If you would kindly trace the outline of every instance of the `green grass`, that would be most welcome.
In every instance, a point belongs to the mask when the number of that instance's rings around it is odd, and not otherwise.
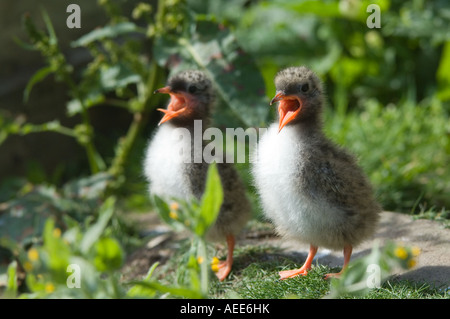
[[[209,298],[215,299],[232,298],[255,299],[287,299],[291,298],[302,299],[317,299],[326,298],[330,291],[330,282],[323,279],[324,275],[331,272],[339,271],[339,268],[331,268],[325,265],[315,263],[307,276],[296,277],[288,280],[279,280],[278,271],[297,268],[302,265],[303,260],[285,255],[279,248],[267,245],[261,246],[245,246],[237,247],[235,251],[235,260],[232,272],[225,281],[219,282],[211,272]],[[418,283],[405,280],[400,280],[395,277],[384,282],[380,288],[371,290],[365,295],[344,295],[339,298],[352,299],[358,298],[367,299],[450,299],[450,295],[448,290],[436,288],[424,283]],[[187,242],[182,242],[179,249],[168,263],[157,268],[155,274],[163,284],[169,284],[180,283],[185,279],[183,267]],[[214,249],[210,247],[210,253]],[[220,253],[219,257],[224,258]]]

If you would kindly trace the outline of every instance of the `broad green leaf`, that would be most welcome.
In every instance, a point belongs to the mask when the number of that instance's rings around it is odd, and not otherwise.
[[[77,40],[71,43],[72,47],[85,46],[93,42],[107,38],[113,38],[122,35],[134,32],[144,32],[143,30],[131,22],[123,22],[114,25],[108,26],[98,29],[96,29],[84,35]]]
[[[133,281],[129,283],[137,286],[141,286],[144,288],[152,289],[164,293],[169,293],[174,296],[184,297],[190,299],[201,299],[205,297],[197,291],[182,287],[175,287],[163,285],[158,282],[154,281]]]
[[[450,100],[450,71],[449,73],[450,67],[450,40],[444,46],[441,57],[438,69],[436,74],[439,87],[438,93],[438,97],[443,101]]]
[[[111,179],[111,177],[108,173],[102,172],[88,177],[74,180],[67,183],[63,186],[63,190],[64,196],[69,198],[88,199],[98,199],[102,195]]]
[[[176,230],[181,230],[186,227],[179,220],[179,216],[182,212],[178,212],[174,213],[170,208],[168,203],[166,203],[163,199],[156,195],[155,195],[151,198],[153,199],[153,203],[157,211],[157,212],[161,219]],[[176,200],[177,203],[180,203],[180,201]]]
[[[109,197],[103,204],[100,208],[99,217],[96,223],[89,228],[86,232],[81,242],[80,248],[83,253],[87,253],[93,245],[101,236],[114,212],[115,201],[115,197]]]
[[[137,83],[141,81],[140,75],[133,72],[123,64],[119,64],[109,67],[102,67],[100,75],[100,82],[104,90],[108,91],[113,90],[117,88],[121,88],[133,83]]]

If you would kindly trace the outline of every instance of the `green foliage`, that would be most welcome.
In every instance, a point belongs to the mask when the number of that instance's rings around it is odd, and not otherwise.
[[[332,279],[330,293],[327,297],[332,298],[336,298],[340,296],[349,295],[362,296],[368,293],[371,289],[380,288],[382,284],[394,270],[399,268],[408,269],[412,268],[416,263],[415,259],[421,251],[417,248],[399,246],[392,242],[390,242],[380,249],[376,243],[369,255],[351,262],[343,273],[340,279]]]
[[[417,106],[406,102],[399,105],[392,105],[384,106],[375,100],[369,100],[365,103],[363,112],[351,112],[343,116],[328,111],[325,122],[328,136],[358,154],[360,162],[374,184],[379,198],[385,209],[406,212],[418,213],[420,209],[435,207],[449,207],[448,194],[450,190],[450,170],[448,165],[448,154],[450,154],[450,141],[448,137],[450,130],[449,114],[442,102],[435,98],[425,100]]]
[[[160,218],[177,230],[188,229],[194,236],[187,258],[187,263],[190,274],[191,288],[199,295],[206,296],[209,288],[208,280],[209,274],[208,264],[209,257],[207,251],[207,246],[205,237],[208,230],[215,221],[219,213],[223,198],[223,192],[220,178],[216,164],[211,164],[208,169],[205,191],[200,201],[193,199],[189,202],[175,198],[171,199],[170,205],[154,194],[154,202]],[[195,273],[200,270],[199,278]]]
[[[122,248],[118,245],[117,240],[107,234],[107,226],[105,222],[111,218],[111,210],[114,205],[114,199],[109,197],[99,209],[99,220],[89,227],[84,234],[79,224],[74,223],[63,233],[60,228],[55,227],[54,219],[47,219],[43,232],[43,239],[42,244],[36,243],[25,251],[19,252],[17,256],[26,272],[26,282],[29,292],[20,294],[18,298],[119,298],[125,296],[125,290],[119,284],[119,278],[112,272],[121,266],[123,258]],[[92,237],[98,237],[97,243],[92,242]],[[88,246],[87,242],[92,244]]]

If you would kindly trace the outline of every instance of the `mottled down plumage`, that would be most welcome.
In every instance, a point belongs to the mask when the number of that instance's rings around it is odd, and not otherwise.
[[[144,164],[144,173],[149,183],[149,191],[151,195],[157,195],[167,200],[173,197],[188,200],[195,198],[200,199],[203,194],[206,182],[206,177],[209,165],[202,157],[204,146],[203,140],[194,142],[194,129],[201,122],[201,135],[196,137],[202,138],[203,132],[209,125],[209,118],[214,96],[212,85],[209,79],[201,71],[185,71],[174,75],[168,82],[168,86],[163,89],[171,94],[171,101],[165,113],[170,115],[170,120],[164,123],[158,128],[147,147]],[[233,238],[232,247],[234,243],[234,237],[240,232],[250,217],[251,207],[246,195],[245,188],[239,175],[232,165],[224,162],[217,165],[224,193],[224,199],[217,219],[207,234],[207,238],[214,241],[227,240],[230,247],[230,235]],[[231,268],[232,258],[229,268],[218,276],[220,280],[224,279]],[[173,112],[179,112],[183,110],[180,114],[172,118]]]
[[[272,124],[261,138],[255,155],[256,159],[252,169],[255,183],[265,215],[273,222],[280,235],[308,243],[313,247],[321,246],[332,249],[341,249],[358,245],[374,233],[381,209],[380,205],[375,200],[371,186],[363,171],[358,166],[355,157],[328,139],[323,133],[321,115],[323,104],[323,91],[321,82],[313,72],[305,67],[292,67],[279,72],[275,79],[277,94],[272,102],[279,102],[279,123]]]

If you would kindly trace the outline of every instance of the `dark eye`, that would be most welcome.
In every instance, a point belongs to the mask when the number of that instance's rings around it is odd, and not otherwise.
[[[188,92],[192,94],[193,94],[198,91],[198,88],[194,85],[190,85],[188,88]]]
[[[302,85],[301,90],[303,92],[307,92],[309,90],[309,86],[308,83],[304,83],[306,84]]]

